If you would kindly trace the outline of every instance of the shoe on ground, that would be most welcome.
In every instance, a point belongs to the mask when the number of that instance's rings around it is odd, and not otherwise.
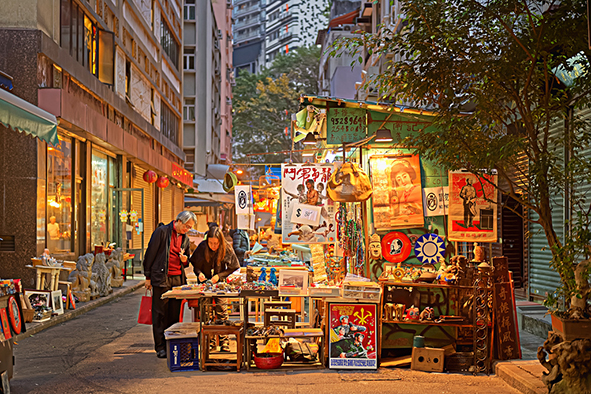
[[[160,358],[166,358],[167,356],[167,354],[165,350],[161,350],[157,351],[157,357]]]

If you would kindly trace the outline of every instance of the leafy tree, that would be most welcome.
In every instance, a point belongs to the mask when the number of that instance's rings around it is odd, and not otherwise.
[[[531,0],[401,0],[402,29],[397,32],[383,26],[379,34],[364,33],[336,44],[331,54],[337,56],[342,47],[354,52],[362,47],[367,55],[394,55],[382,72],[369,79],[366,86],[377,86],[381,100],[436,110],[436,132],[424,131],[405,141],[426,157],[451,170],[465,168],[475,173],[494,170],[499,174],[499,190],[520,203],[531,213],[524,218],[541,225],[553,254],[553,266],[560,275],[567,309],[586,308],[586,299],[575,279],[575,269],[581,257],[589,258],[589,251],[580,244],[589,243],[589,198],[575,191],[591,183],[591,159],[585,151],[590,148],[591,136],[589,122],[580,114],[590,105],[591,76],[589,72],[589,49],[587,41],[586,2],[578,0],[551,1]],[[582,216],[571,215],[571,236],[580,241],[564,243],[557,234],[552,218],[552,209],[563,209],[555,204],[559,198],[568,203],[567,210],[583,212]]]
[[[299,108],[299,98],[301,94],[315,94],[318,89],[318,76],[320,49],[316,47],[302,47],[277,57],[270,68],[264,70],[258,74],[240,73],[233,91],[233,105],[234,109],[233,120],[233,155],[237,162],[248,162],[247,154],[279,152],[291,150],[291,132],[290,127],[291,115],[297,112]],[[250,157],[250,162],[257,163],[283,162],[290,157],[288,153],[273,154]],[[284,133],[287,127],[288,134]]]

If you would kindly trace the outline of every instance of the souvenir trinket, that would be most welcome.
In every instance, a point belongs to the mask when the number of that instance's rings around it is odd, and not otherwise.
[[[434,317],[434,311],[432,307],[427,307],[420,313],[419,318],[419,320],[422,321],[433,321]]]
[[[412,305],[414,306],[412,306],[406,310],[405,316],[405,320],[408,321],[415,321],[419,320],[419,308]]]

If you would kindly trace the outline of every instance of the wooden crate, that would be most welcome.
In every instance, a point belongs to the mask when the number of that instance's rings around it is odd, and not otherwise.
[[[444,366],[444,357],[445,349],[433,348],[418,348],[414,347],[412,351],[412,355],[411,368],[413,370],[433,372],[443,372]]]

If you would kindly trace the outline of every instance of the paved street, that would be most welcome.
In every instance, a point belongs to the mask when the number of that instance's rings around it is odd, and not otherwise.
[[[138,304],[144,291],[140,290],[91,311],[75,319],[43,331],[18,343],[14,352],[16,360],[14,377],[11,382],[12,394],[33,393],[141,393],[152,392],[177,394],[181,392],[218,393],[223,392],[244,393],[322,393],[345,392],[357,394],[383,392],[414,393],[460,393],[465,394],[518,393],[495,376],[423,373],[402,369],[383,369],[371,373],[323,371],[237,372],[181,372],[171,373],[166,366],[166,361],[156,358],[152,346],[151,327],[136,324]]]

